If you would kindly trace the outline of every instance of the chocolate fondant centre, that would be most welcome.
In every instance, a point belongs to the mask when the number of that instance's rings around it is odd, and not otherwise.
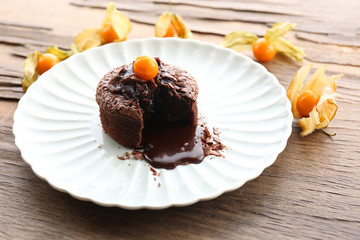
[[[144,129],[143,133],[144,157],[153,167],[172,169],[181,164],[194,163],[200,163],[204,158],[204,153],[201,138],[203,135],[204,128],[198,125],[187,125],[176,123],[165,123],[159,124]]]

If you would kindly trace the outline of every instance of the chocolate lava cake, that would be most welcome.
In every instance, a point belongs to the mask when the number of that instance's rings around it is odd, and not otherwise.
[[[147,81],[140,78],[133,72],[133,63],[121,66],[114,69],[105,75],[98,84],[96,94],[96,100],[100,109],[100,117],[103,129],[109,135],[116,141],[125,146],[135,148],[142,146],[142,132],[145,127],[151,127],[152,124],[162,122],[179,122],[190,125],[196,125],[198,116],[197,102],[198,88],[196,81],[189,73],[173,65],[162,62],[159,58],[155,58],[159,68],[157,76],[153,79]]]

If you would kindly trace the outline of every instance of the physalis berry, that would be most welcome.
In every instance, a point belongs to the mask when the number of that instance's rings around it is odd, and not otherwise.
[[[144,80],[151,80],[157,76],[158,72],[158,64],[154,58],[147,55],[141,55],[134,61],[133,66],[134,73],[139,77]]]
[[[173,37],[186,38],[190,38],[192,37],[192,33],[183,19],[179,14],[177,14],[170,12],[164,12],[159,18],[156,24],[155,29],[155,36],[158,37]]]
[[[336,81],[341,78],[343,74],[328,76],[325,73],[325,65],[319,67],[313,75],[303,84],[313,65],[308,65],[300,68],[296,73],[287,90],[287,95],[292,105],[292,111],[294,118],[299,119],[298,124],[302,130],[300,134],[302,137],[310,134],[316,130],[314,129],[322,129],[327,127],[336,114],[338,107],[335,100],[339,95],[336,93],[337,85]]]

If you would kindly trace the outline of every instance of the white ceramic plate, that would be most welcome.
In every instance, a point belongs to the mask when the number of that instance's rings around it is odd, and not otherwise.
[[[38,79],[21,99],[15,114],[13,130],[16,144],[21,151],[22,157],[32,168],[35,174],[46,181],[56,189],[66,192],[81,200],[89,200],[104,206],[115,206],[131,209],[147,208],[154,209],[161,209],[173,206],[186,206],[201,200],[206,200],[214,198],[225,192],[239,188],[246,182],[259,176],[266,167],[270,166],[285,147],[291,131],[292,116],[284,88],[279,84],[277,79],[264,68],[247,57],[212,44],[191,40],[169,39],[153,39],[130,40],[122,43],[110,44],[78,54],[58,64]],[[209,127],[218,127],[221,133],[220,138],[230,149],[224,153],[225,158],[205,159],[202,163],[179,166],[172,170],[156,169],[161,175],[155,177],[145,161],[131,159],[123,161],[116,157],[130,150],[114,142],[110,137],[103,133],[99,120],[98,107],[95,101],[96,86],[103,75],[115,67],[132,62],[140,54],[159,56],[164,62],[171,63],[186,70],[197,79],[200,91],[198,101],[200,113],[205,117]]]

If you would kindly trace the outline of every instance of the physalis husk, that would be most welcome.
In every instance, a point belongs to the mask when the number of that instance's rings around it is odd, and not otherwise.
[[[183,19],[179,14],[177,14],[170,12],[164,12],[159,18],[155,26],[155,36],[158,37],[173,37],[186,38],[190,38],[192,37],[192,33]]]
[[[288,88],[287,95],[292,105],[292,111],[294,118],[299,119],[298,124],[302,130],[300,134],[302,137],[310,134],[317,129],[321,129],[326,128],[335,115],[338,108],[335,99],[339,95],[336,93],[337,85],[336,81],[344,75],[340,74],[332,76],[327,76],[325,73],[325,65],[319,67],[315,73],[303,84],[313,65],[307,65],[309,66],[304,66],[297,71]],[[299,112],[298,105],[298,99],[300,95],[307,91],[311,91],[315,95],[321,96],[318,103],[313,107],[308,116],[304,116]]]
[[[103,42],[100,36],[100,28],[91,28],[85,30],[80,33],[75,37],[74,42],[82,51],[95,47],[100,46],[104,43]]]
[[[249,32],[243,31],[235,31],[225,36],[224,40],[220,43],[221,46],[232,49],[239,52],[246,50],[251,50],[252,48],[252,44],[259,38],[254,34]]]
[[[117,35],[118,39],[114,41],[116,42],[124,41],[126,40],[128,35],[131,30],[131,23],[128,17],[116,10],[115,4],[112,2],[107,4],[106,16],[102,23],[102,27],[106,27],[104,26],[111,24]]]
[[[32,52],[29,53],[24,63],[24,74],[21,80],[22,88],[25,93],[30,86],[30,85],[35,82],[38,78],[39,73],[36,70],[39,57],[42,55],[37,49],[36,51]],[[80,52],[81,50],[76,44],[72,44],[69,51],[65,51],[60,49],[56,46],[50,46],[50,47],[46,49],[45,53],[49,53],[54,55],[55,56],[61,61],[75,54]]]
[[[274,24],[271,28],[267,30],[264,36],[265,39],[273,44],[277,52],[279,52],[295,60],[300,61],[306,56],[304,52],[300,47],[295,46],[288,40],[282,37],[297,25],[287,22],[279,22]],[[258,40],[258,37],[252,33],[244,31],[235,31],[225,36],[224,40],[220,44],[220,45],[234,50],[240,52],[246,50],[252,49],[252,45]]]
[[[31,52],[29,53],[24,63],[24,75],[21,79],[22,88],[25,93],[30,86],[30,85],[36,81],[38,77],[38,74],[36,70],[37,62],[38,57],[42,54],[37,50],[33,52]]]
[[[101,46],[107,42],[101,37],[100,32],[102,28],[110,24],[118,36],[118,39],[114,41],[117,42],[126,40],[128,35],[131,30],[131,24],[129,19],[123,14],[116,10],[115,3],[112,2],[107,4],[107,8],[105,17],[102,23],[101,28],[93,28],[87,29],[78,34],[74,40],[74,43],[83,51],[94,47]]]
[[[53,45],[46,49],[45,53],[50,53],[54,55],[61,61],[62,61],[73,55],[78,53],[82,51],[81,50],[78,45],[74,44],[72,44],[71,46],[70,44],[70,49],[69,51],[65,51],[60,49],[56,46]]]

